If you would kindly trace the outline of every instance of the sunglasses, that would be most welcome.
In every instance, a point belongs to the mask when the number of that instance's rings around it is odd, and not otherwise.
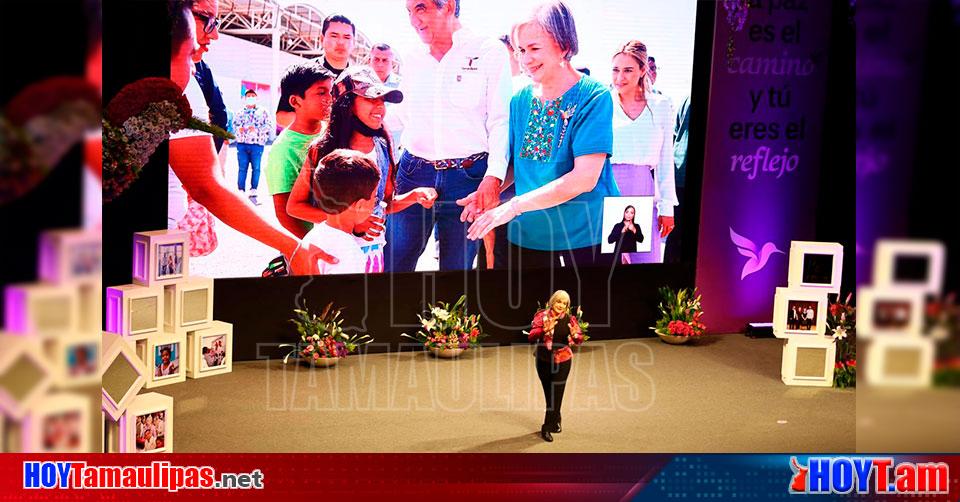
[[[193,15],[202,21],[204,25],[203,29],[204,33],[209,34],[213,33],[217,28],[220,23],[220,20],[213,16],[196,12],[194,12]]]

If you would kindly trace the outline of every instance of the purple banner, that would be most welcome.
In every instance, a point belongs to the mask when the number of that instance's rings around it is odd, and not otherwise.
[[[705,156],[697,283],[702,293],[707,324],[713,333],[740,331],[747,322],[762,322],[771,320],[775,287],[786,285],[790,240],[811,240],[814,235],[821,138],[829,42],[831,3],[814,0],[728,0],[717,2],[717,11]]]

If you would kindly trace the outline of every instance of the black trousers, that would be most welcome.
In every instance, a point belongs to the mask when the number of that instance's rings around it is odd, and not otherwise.
[[[546,406],[544,422],[544,428],[551,431],[560,423],[561,419],[560,411],[566,383],[571,367],[572,359],[558,364],[551,359],[544,359],[537,357],[536,362],[537,373],[543,388]]]

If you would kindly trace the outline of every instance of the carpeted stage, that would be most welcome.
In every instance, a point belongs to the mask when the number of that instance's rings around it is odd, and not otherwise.
[[[686,346],[670,346],[654,338],[590,342],[576,353],[563,404],[563,431],[549,444],[536,435],[543,418],[543,397],[535,372],[531,346],[491,347],[468,351],[458,360],[437,359],[419,350],[349,357],[334,368],[316,368],[273,360],[237,362],[232,373],[154,389],[175,398],[175,452],[814,452],[847,452],[856,450],[856,392],[851,389],[788,387],[780,382],[781,339],[751,339],[741,335],[710,336]]]

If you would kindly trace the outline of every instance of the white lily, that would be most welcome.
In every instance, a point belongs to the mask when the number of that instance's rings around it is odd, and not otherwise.
[[[839,327],[835,328],[833,333],[833,337],[835,340],[839,340],[844,338],[848,335],[847,334],[846,330],[842,327]]]

